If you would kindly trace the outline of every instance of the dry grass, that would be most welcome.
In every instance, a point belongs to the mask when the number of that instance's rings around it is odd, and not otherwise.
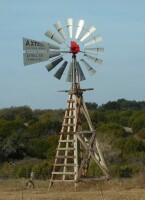
[[[134,178],[129,180],[113,180],[106,182],[97,182],[85,183],[87,182],[80,183],[79,188],[77,188],[76,192],[72,184],[55,184],[51,189],[49,193],[48,191],[48,181],[35,181],[35,188],[30,190],[29,190],[25,188],[26,180],[6,180],[0,181],[0,200],[145,200],[145,181],[144,176],[138,176]]]

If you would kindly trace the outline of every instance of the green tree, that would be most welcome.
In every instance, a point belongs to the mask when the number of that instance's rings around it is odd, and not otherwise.
[[[52,160],[54,159],[56,152],[56,150],[58,143],[59,136],[55,135],[55,136],[48,137],[48,139],[47,140],[50,145],[46,153],[46,155],[47,159]]]
[[[102,122],[106,123],[107,121],[107,117],[106,119],[105,113],[98,111],[92,111],[90,115],[91,119],[93,123],[93,125],[98,126],[96,125],[100,122]]]
[[[32,157],[35,157],[43,159],[48,158],[50,160],[54,158],[56,152],[56,148],[58,144],[58,142],[59,136],[55,135],[51,136],[43,138],[34,138],[30,139],[29,143],[28,144],[28,155]]]
[[[15,113],[16,119],[24,123],[25,122],[27,122],[33,118],[33,112],[30,107],[26,106],[21,106],[23,107],[19,107],[15,108],[14,113]]]
[[[6,138],[11,135],[14,131],[23,130],[26,128],[23,123],[20,122],[15,120],[16,121],[12,121],[0,120],[0,137],[5,138]]]
[[[7,120],[12,121],[10,120],[15,120],[15,115],[13,111],[13,107],[9,108],[1,109],[0,112],[0,119],[3,120]]]
[[[110,102],[112,101],[110,101],[108,102],[105,104],[104,104],[101,106],[100,107],[101,110],[120,110],[120,105],[115,101]]]
[[[98,104],[94,103],[96,102],[90,103],[92,102],[86,102],[86,107],[87,105],[88,110],[96,110],[98,108]]]
[[[31,135],[33,135],[33,137],[40,137],[49,136],[54,134],[58,134],[60,132],[61,124],[60,122],[56,121],[49,121],[45,122],[37,122],[33,124],[31,125],[33,126],[28,127],[28,130]]]
[[[21,136],[23,133],[21,130],[19,131],[15,131],[10,135],[12,136],[8,137],[2,150],[2,152],[4,156],[5,159],[20,159],[24,158],[26,149],[25,150],[25,146],[22,140],[21,141]]]
[[[47,140],[46,138],[34,138],[30,140],[28,144],[28,154],[32,157],[40,158],[43,159],[47,157],[45,156],[48,149],[50,145]]]

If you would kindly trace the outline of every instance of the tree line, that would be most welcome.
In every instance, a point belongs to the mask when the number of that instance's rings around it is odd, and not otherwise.
[[[49,109],[45,110],[38,109],[34,110],[27,106],[23,106],[21,107],[13,107],[0,109],[0,176],[13,174],[18,177],[25,176],[32,170],[35,171],[37,178],[45,178],[49,177],[57,147],[60,132],[64,114],[64,109],[54,110]],[[139,173],[144,170],[145,158],[145,102],[143,101],[135,102],[137,101],[129,101],[124,99],[120,99],[116,101],[110,101],[100,106],[95,103],[88,102],[86,103],[94,126],[96,130],[97,137],[101,145],[102,150],[110,172],[115,177],[130,177],[137,173]],[[97,168],[94,163],[91,163],[89,171],[90,175],[96,175],[99,173]],[[87,123],[82,118],[84,130],[87,127]]]

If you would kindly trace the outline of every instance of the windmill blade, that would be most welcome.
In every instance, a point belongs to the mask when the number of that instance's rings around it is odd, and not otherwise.
[[[60,21],[59,21],[54,24],[54,25],[56,29],[60,35],[64,40],[66,40],[66,36],[64,30],[63,29]]]
[[[84,54],[85,57],[91,61],[98,64],[102,64],[103,61],[102,60],[95,57],[91,56],[87,54]]]
[[[72,80],[72,69],[73,71],[72,67],[73,69],[72,62],[70,62],[70,64],[67,77],[66,80],[67,82],[71,82]]]
[[[60,80],[64,71],[66,67],[68,62],[66,60],[62,65],[57,71],[54,75],[54,77],[55,77]]]
[[[87,53],[91,53],[91,52],[100,54],[104,53],[104,48],[86,48],[84,49],[85,53],[89,52]]]
[[[30,53],[26,52],[28,53],[23,53],[23,56],[24,66],[32,64],[41,62],[49,60],[50,57],[48,53],[40,53],[36,52],[34,53]]]
[[[83,41],[93,33],[96,29],[94,26],[91,26],[90,28],[85,31],[87,31],[80,39],[81,43]]]
[[[60,52],[54,51],[49,51],[48,54],[49,54],[49,58],[55,57],[60,55]]]
[[[60,57],[58,58],[47,65],[44,67],[46,67],[48,71],[50,71],[62,61],[63,59],[64,58]]]
[[[82,70],[80,66],[79,62],[76,62],[77,70],[78,76],[80,81],[86,80],[86,79]]]
[[[96,73],[96,69],[95,71],[84,59],[81,59],[80,61],[81,63],[82,61],[83,67],[84,65],[87,70],[90,76],[91,74],[91,76],[94,75]]]
[[[73,33],[72,35],[73,31],[73,19],[72,18],[68,18],[66,21],[68,33],[69,34],[69,38],[72,38],[73,36],[72,37]]]
[[[84,46],[88,46],[93,44],[96,43],[101,42],[102,41],[102,37],[98,35],[96,36],[92,39],[88,41],[85,43],[84,42]]]
[[[85,21],[82,19],[81,18],[78,22],[76,33],[75,38],[78,39],[83,29]]]
[[[64,42],[59,36],[56,35],[58,34],[51,32],[53,31],[49,30],[45,33],[46,36],[58,43],[61,44]]]
[[[54,44],[45,42],[44,40],[42,43],[45,44],[43,45],[47,47],[48,44],[49,48],[50,49],[60,49],[60,47]]]

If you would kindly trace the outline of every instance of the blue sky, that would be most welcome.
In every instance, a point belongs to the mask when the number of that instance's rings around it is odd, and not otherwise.
[[[88,1],[80,0],[54,0],[56,1],[48,0],[0,0],[0,11],[1,15],[0,20],[0,108],[15,106],[20,106],[27,105],[34,109],[38,108],[43,109],[56,109],[66,107],[67,93],[59,93],[58,90],[69,89],[70,85],[64,79],[60,81],[53,77],[54,71],[48,73],[45,66],[48,62],[41,63],[28,66],[23,66],[23,53],[22,38],[24,37],[42,41],[40,40],[50,41],[44,34],[49,28],[54,29],[53,24],[59,20],[64,23],[66,19],[71,17],[76,20],[80,19],[84,19],[88,25],[93,25],[97,28],[97,32],[103,37],[103,42],[99,45],[105,48],[105,53],[101,57],[104,63],[96,68],[97,73],[92,77],[86,75],[87,80],[81,83],[82,88],[87,88],[94,87],[93,91],[84,93],[84,97],[85,101],[98,103],[99,105],[122,98],[139,101],[145,100],[145,94],[144,90],[145,82],[145,0],[111,0],[107,1],[103,0],[92,0]]]

